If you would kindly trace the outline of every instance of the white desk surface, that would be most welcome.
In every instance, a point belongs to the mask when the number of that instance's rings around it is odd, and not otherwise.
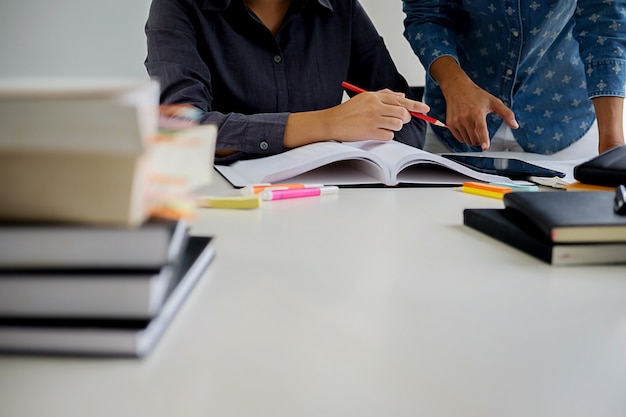
[[[626,417],[626,266],[576,267],[553,267],[462,226],[462,208],[502,206],[501,201],[461,193],[450,189],[341,189],[339,195],[270,202],[257,211],[202,210],[192,232],[216,235],[216,258],[153,352],[143,360],[0,357],[0,417],[62,416],[241,417],[385,416],[474,417]],[[215,193],[229,188],[218,176],[213,187]]]

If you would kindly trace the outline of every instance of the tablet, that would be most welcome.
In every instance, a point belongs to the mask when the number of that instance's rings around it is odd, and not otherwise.
[[[460,154],[442,154],[441,156],[454,161],[480,172],[499,175],[507,177],[513,180],[525,180],[532,176],[539,177],[565,177],[565,173],[543,167],[514,158],[497,157],[475,156]]]

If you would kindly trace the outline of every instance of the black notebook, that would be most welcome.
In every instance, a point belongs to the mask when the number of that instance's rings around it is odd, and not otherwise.
[[[31,317],[84,318],[88,317],[111,318],[134,318],[143,319],[152,317],[157,314],[176,278],[176,262],[157,269],[135,270],[74,270],[0,271],[0,317]]]
[[[514,210],[508,209],[464,209],[463,217],[465,225],[511,246],[550,264],[557,265],[590,265],[626,263],[626,243],[596,243],[558,244],[554,243],[527,218]]]
[[[542,231],[547,238],[556,243],[622,242],[626,242],[626,217],[613,213],[615,192],[563,191],[553,191],[549,192],[523,192],[506,194],[503,199],[505,208],[513,209],[524,215]]]
[[[596,185],[616,187],[621,184],[626,185],[626,146],[622,146],[607,151],[595,157],[590,160],[576,166],[573,171],[575,179],[583,183]]]
[[[0,223],[0,268],[22,268],[26,269],[57,268],[65,269],[70,268],[82,269],[87,268],[136,268],[140,269],[159,268],[170,261],[178,252],[187,232],[188,226],[184,220],[178,221],[154,218],[138,227],[101,226],[61,223],[9,222]]]
[[[46,268],[25,267],[21,268],[0,268],[0,317],[93,318],[120,318],[147,319],[155,316],[179,277],[178,271],[185,259],[184,246],[189,236],[184,222],[170,222],[166,227],[172,230],[169,248],[162,242],[152,243],[160,248],[163,265],[140,268],[131,268],[113,263],[108,267],[99,265],[89,268],[77,268],[76,265],[87,262],[83,259],[76,260],[72,265],[68,262],[66,267]],[[149,233],[158,240],[169,234]],[[56,250],[64,251],[64,247]]]
[[[189,238],[184,251],[185,257],[178,272],[179,278],[175,279],[176,285],[169,294],[158,314],[153,319],[137,320],[118,319],[110,320],[86,319],[6,318],[0,318],[0,352],[27,354],[44,354],[143,357],[151,351],[204,272],[214,256],[213,238],[195,236]]]

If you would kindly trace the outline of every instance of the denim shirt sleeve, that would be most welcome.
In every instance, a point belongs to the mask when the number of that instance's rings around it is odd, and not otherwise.
[[[589,98],[600,96],[625,96],[626,71],[626,4],[624,0],[607,1],[595,0],[580,0],[575,14],[576,22],[574,33],[580,45],[580,56],[584,60]],[[451,22],[455,12],[454,3],[448,0],[403,0],[403,9],[406,14],[404,35],[428,72],[434,60],[442,56],[450,56],[458,60],[455,48],[454,33]]]
[[[458,62],[457,53],[455,46],[455,35],[452,29],[452,18],[454,10],[452,2],[445,0],[403,0],[403,10],[406,14],[404,35],[425,69],[428,73],[433,62],[443,56],[450,56]]]
[[[626,1],[622,0],[607,1],[593,0],[579,0],[575,16],[576,24],[574,28],[574,34],[578,39],[580,46],[580,55],[585,67],[585,72],[587,79],[587,90],[590,98],[601,96],[625,96],[626,74]]]
[[[148,43],[148,54],[145,64],[149,74],[161,83],[161,103],[166,104],[186,103],[194,105],[204,113],[201,120],[205,123],[216,123],[219,130],[216,149],[230,149],[239,151],[239,154],[224,158],[215,157],[216,163],[245,158],[247,155],[264,156],[284,152],[283,135],[289,113],[247,115],[236,113],[223,114],[212,110],[213,93],[211,89],[211,72],[201,57],[196,45],[195,30],[191,20],[193,1],[172,1],[154,0],[151,6],[150,15],[145,27]]]

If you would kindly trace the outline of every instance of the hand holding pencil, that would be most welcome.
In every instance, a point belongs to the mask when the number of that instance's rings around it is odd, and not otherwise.
[[[430,110],[428,106],[422,103],[419,103],[424,105],[425,109],[413,111],[407,108],[412,116],[426,121],[437,126],[444,127],[448,128],[444,123],[436,119],[425,114],[424,113]],[[342,82],[342,87],[353,92],[358,93],[362,93],[366,92],[366,90],[351,84],[347,82]],[[412,99],[411,101],[415,103]]]
[[[430,110],[429,106],[421,102],[407,98],[404,93],[384,89],[378,91],[364,92],[353,97],[332,107],[314,111],[291,113],[288,118],[283,139],[284,146],[289,149],[315,142],[333,140],[343,142],[354,142],[367,140],[390,141],[396,137],[396,133],[401,131],[405,125],[410,123],[413,119],[413,114],[421,114]]]

